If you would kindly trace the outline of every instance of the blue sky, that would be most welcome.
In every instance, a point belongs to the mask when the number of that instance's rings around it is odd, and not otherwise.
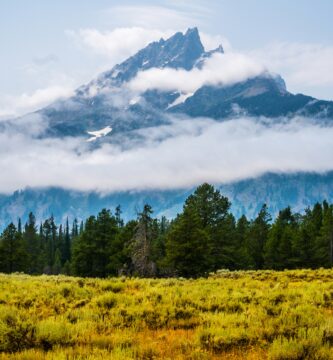
[[[0,42],[1,46],[0,69],[0,117],[20,114],[42,106],[60,96],[69,95],[74,88],[96,76],[99,72],[112,67],[116,63],[137,50],[141,46],[159,36],[166,36],[177,30],[182,31],[191,26],[197,26],[202,33],[206,44],[223,43],[227,50],[243,52],[263,63],[272,71],[281,73],[286,80],[289,89],[294,92],[300,92],[326,99],[333,99],[333,27],[330,22],[333,11],[333,2],[329,0],[310,1],[306,0],[281,0],[277,1],[257,0],[183,1],[140,1],[80,0],[0,0]],[[126,32],[118,32],[122,28],[126,28]],[[138,28],[142,31],[138,40]]]

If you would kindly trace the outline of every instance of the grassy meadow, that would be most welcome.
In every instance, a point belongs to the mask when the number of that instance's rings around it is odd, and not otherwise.
[[[42,276],[34,277],[20,274],[0,275],[0,359],[34,360],[43,359],[218,359],[270,359],[274,360],[333,359],[333,270],[318,269],[279,272],[269,271],[243,271],[235,272],[221,271],[205,279],[157,279],[117,278],[108,279],[78,278],[62,276]]]

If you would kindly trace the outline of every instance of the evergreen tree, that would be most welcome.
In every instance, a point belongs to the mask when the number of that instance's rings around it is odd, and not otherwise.
[[[79,231],[79,235],[81,235],[83,233],[84,229],[84,223],[85,222],[81,221]]]
[[[27,253],[26,253],[24,244],[22,236],[17,230],[14,224],[12,222],[4,231],[0,239],[0,272],[10,273],[20,271],[24,271],[26,266]]]
[[[321,204],[317,203],[311,208],[307,208],[301,222],[300,227],[300,234],[297,245],[297,251],[298,267],[314,268],[320,265],[316,257],[317,250],[316,239],[319,237],[322,226],[322,208]]]
[[[20,234],[22,234],[22,225],[21,218],[19,218],[18,221],[18,225],[17,232]]]
[[[74,271],[77,275],[86,276],[106,277],[106,276],[111,274],[116,275],[121,264],[115,262],[116,256],[115,252],[119,251],[118,246],[117,237],[118,233],[117,222],[114,216],[112,216],[109,210],[104,209],[98,214],[97,218],[91,217],[87,220],[84,231],[80,236],[76,236],[74,240],[73,251],[73,267]]]
[[[67,216],[66,222],[64,236],[64,243],[62,255],[63,257],[63,263],[70,262],[71,258],[71,241],[69,227],[69,223],[68,218]]]
[[[94,269],[96,276],[104,277],[110,274],[116,275],[117,271],[118,264],[111,263],[111,258],[114,257],[116,251],[115,247],[116,238],[118,233],[117,222],[114,216],[112,216],[110,210],[104,209],[98,214],[96,224],[97,225],[96,232],[95,247],[94,251],[95,263],[95,269]]]
[[[94,257],[95,240],[97,231],[96,220],[95,216],[90,216],[87,220],[85,224],[85,229],[82,234],[73,241],[72,266],[74,275],[91,277],[96,276],[94,271],[94,267],[95,255]]]
[[[134,271],[131,257],[132,247],[132,241],[135,235],[137,228],[138,224],[138,220],[131,220],[125,224],[120,230],[118,236],[118,240],[121,245],[122,250],[120,254],[120,261],[121,265],[119,269],[118,273],[122,275],[131,275]]]
[[[43,247],[45,250],[45,265],[43,269],[43,272],[47,274],[51,274],[52,273],[52,269],[54,258],[55,247],[54,240],[54,228],[53,219],[52,217],[44,221],[42,228],[42,243]]]
[[[118,205],[115,210],[115,216],[117,223],[118,227],[120,228],[124,226],[124,222],[122,218],[121,217],[122,212],[121,207],[122,206]]]
[[[196,277],[207,274],[209,267],[210,259],[209,236],[203,225],[200,215],[194,206],[186,206],[182,214],[180,214],[172,224],[170,231],[167,237],[166,248],[166,265],[169,267],[171,275],[174,271],[178,276],[191,277]]]
[[[270,226],[271,217],[268,211],[267,206],[268,205],[264,204],[255,220],[251,222],[249,229],[248,235],[247,246],[247,250],[250,260],[250,267],[254,269],[262,269],[264,265],[264,250],[268,237]]]
[[[282,270],[285,268],[293,268],[293,248],[294,238],[297,230],[296,228],[297,224],[289,206],[287,208],[279,212],[279,214],[276,220],[272,226],[269,233],[267,242],[264,249],[265,267],[271,269],[275,269]]]
[[[60,274],[62,269],[61,257],[61,253],[59,248],[57,248],[55,252],[55,257],[53,266],[52,273],[56,275]]]
[[[131,241],[131,257],[133,269],[134,273],[139,275],[143,277],[154,276],[156,275],[156,264],[152,261],[152,257],[153,221],[151,215],[153,211],[150,205],[145,204],[143,210],[138,216],[138,221],[133,238]]]
[[[162,216],[161,220],[155,219],[153,220],[152,229],[152,237],[151,256],[152,262],[156,263],[157,269],[157,274],[161,273],[161,267],[163,267],[163,261],[166,255],[166,238],[170,225],[170,223],[166,217]]]
[[[193,207],[199,216],[202,224],[202,229],[208,234],[208,241],[206,245],[210,250],[210,254],[209,258],[210,262],[209,266],[209,270],[215,270],[226,267],[234,266],[232,259],[233,246],[232,241],[232,233],[235,228],[235,223],[234,219],[228,212],[231,205],[229,201],[226,197],[222,196],[219,190],[217,190],[211,185],[204,183],[196,189],[194,193],[188,197],[183,208]]]
[[[319,234],[316,239],[315,254],[315,261],[317,266],[328,267],[333,267],[333,206],[331,206],[325,201],[323,204],[323,211],[322,224],[320,229]]]
[[[251,268],[251,258],[248,251],[248,247],[247,243],[249,235],[249,230],[250,224],[245,215],[242,215],[238,220],[236,225],[235,240],[235,267],[238,269],[247,269]]]
[[[79,235],[78,220],[75,218],[73,222],[71,235],[72,239],[73,239]]]
[[[23,236],[25,242],[28,255],[28,261],[27,272],[30,274],[38,274],[42,272],[41,261],[41,255],[40,240],[38,234],[37,235],[36,219],[33,213],[31,211],[29,214],[27,223],[25,225],[25,230]]]

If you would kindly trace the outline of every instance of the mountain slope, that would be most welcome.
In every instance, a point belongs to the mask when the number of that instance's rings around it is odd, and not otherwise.
[[[282,79],[278,81],[270,76],[263,76],[250,79],[244,82],[225,87],[217,87],[205,86],[196,91],[194,95],[187,99],[183,103],[168,110],[174,112],[181,112],[193,117],[204,116],[218,119],[235,116],[237,113],[245,114],[249,116],[256,116],[275,117],[300,115],[304,116],[333,119],[333,103],[328,101],[322,101],[300,94],[295,95],[288,92]]]

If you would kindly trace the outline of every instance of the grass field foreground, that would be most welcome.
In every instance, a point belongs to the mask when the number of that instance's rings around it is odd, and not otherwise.
[[[138,279],[134,278],[88,279],[60,276],[43,276],[33,277],[20,274],[0,275],[0,359],[34,360],[43,359],[173,359],[270,359],[274,360],[333,359],[333,270],[318,269],[279,272],[269,271],[241,271],[237,272],[221,271],[205,279]]]

